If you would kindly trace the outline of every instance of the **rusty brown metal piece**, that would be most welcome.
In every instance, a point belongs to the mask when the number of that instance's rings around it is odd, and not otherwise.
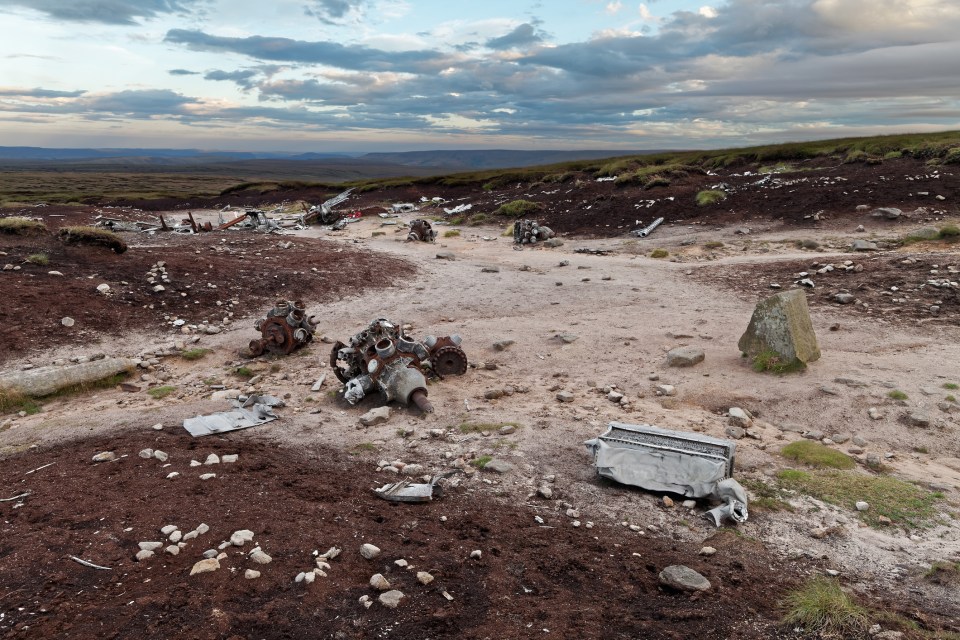
[[[443,377],[450,375],[462,375],[466,373],[468,365],[467,357],[463,350],[455,345],[452,344],[444,346],[436,347],[431,351],[431,357],[432,369],[438,376]]]
[[[243,221],[247,218],[246,213],[228,222],[224,223],[220,225],[215,229],[219,230],[223,230],[231,227]]]
[[[255,326],[261,333],[261,340],[252,340],[249,344],[250,352],[255,356],[261,355],[266,351],[279,354],[288,354],[312,341],[316,325],[313,317],[307,318],[305,312],[305,304],[300,300],[292,302],[280,299],[272,310],[268,312],[266,318],[256,321]]]

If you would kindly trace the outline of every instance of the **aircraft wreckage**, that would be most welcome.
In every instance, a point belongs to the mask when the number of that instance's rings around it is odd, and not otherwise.
[[[265,318],[258,320],[254,325],[257,330],[261,332],[261,339],[249,342],[249,350],[253,356],[260,356],[266,351],[277,354],[289,354],[312,341],[318,323],[314,321],[314,316],[307,316],[305,306],[302,301],[294,301],[280,300],[267,314]]]
[[[461,375],[467,371],[467,357],[461,347],[461,338],[457,335],[441,337],[428,336],[420,343],[404,333],[401,325],[381,317],[371,322],[369,326],[352,337],[347,344],[339,341],[333,346],[330,356],[330,364],[339,380],[344,384],[344,397],[351,404],[356,404],[369,393],[379,390],[388,401],[398,401],[405,405],[413,404],[426,413],[433,413],[433,407],[427,398],[427,376],[442,378],[449,375]]]

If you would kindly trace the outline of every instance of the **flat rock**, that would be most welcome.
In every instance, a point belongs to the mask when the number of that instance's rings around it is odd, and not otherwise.
[[[210,558],[199,561],[193,565],[190,574],[191,576],[197,574],[211,572],[218,570],[220,566],[219,560],[215,558]]]
[[[702,349],[695,347],[678,347],[667,352],[667,365],[674,367],[686,367],[695,365],[703,361],[705,357],[705,353]]]
[[[659,395],[666,396],[676,396],[677,392],[674,385],[664,384],[660,384],[655,387],[656,391]]]
[[[733,426],[731,425],[726,427],[725,432],[728,437],[739,440],[746,436],[746,430],[738,426]]]
[[[874,242],[869,241],[860,239],[856,239],[851,245],[851,249],[855,251],[874,251],[878,250],[878,245]]]
[[[391,411],[387,405],[369,410],[369,411],[359,418],[360,422],[363,426],[371,426],[385,423],[390,419]]]
[[[924,428],[930,427],[932,423],[930,416],[921,412],[911,412],[905,417],[906,421],[909,425]]]
[[[139,551],[135,556],[138,562],[150,558],[156,553],[152,550],[144,550]]]
[[[870,215],[877,218],[883,218],[891,220],[898,219],[902,214],[902,210],[894,207],[881,207],[873,210]]]
[[[659,577],[660,583],[671,588],[683,591],[705,591],[711,588],[710,582],[703,576],[694,570],[682,565],[672,565],[660,572]]]
[[[728,421],[730,425],[745,429],[751,427],[753,423],[752,415],[747,411],[738,407],[731,407],[728,411]]]
[[[381,574],[377,573],[372,576],[369,582],[370,586],[380,591],[386,591],[390,589],[391,585],[387,579]]]
[[[421,584],[426,585],[431,583],[435,579],[430,573],[421,571],[416,574],[417,579]]]
[[[574,395],[567,391],[561,391],[556,394],[557,400],[564,403],[574,402]]]
[[[115,453],[110,451],[106,451],[97,454],[92,457],[92,462],[103,462],[114,461],[117,457]]]
[[[139,458],[148,459],[152,458],[154,453],[153,449],[147,448],[141,450],[138,454]]]
[[[855,301],[855,295],[848,293],[839,293],[834,296],[835,301],[843,305],[850,304]]]
[[[258,564],[268,564],[272,561],[272,557],[267,554],[258,547],[249,553],[250,559]]]
[[[238,530],[233,533],[230,538],[231,544],[238,547],[243,546],[247,542],[253,541],[254,537],[254,533],[250,530]]]
[[[377,557],[381,554],[381,549],[373,544],[366,543],[360,546],[360,552],[361,556],[368,560],[373,559]]]
[[[503,351],[507,349],[507,348],[515,343],[515,341],[510,339],[501,340],[494,342],[492,346],[493,346],[494,350],[499,351]]]
[[[261,572],[251,569],[247,569],[244,574],[245,579],[251,580],[252,579],[256,579],[261,576]]]
[[[448,260],[452,261],[456,259],[454,252],[445,251],[443,252],[438,252],[435,258],[443,260]]]
[[[489,461],[483,468],[487,470],[502,474],[510,471],[514,468],[512,464],[500,459],[494,458]]]
[[[393,609],[397,608],[402,600],[405,596],[400,590],[390,590],[380,595],[378,599],[380,603],[388,608]]]

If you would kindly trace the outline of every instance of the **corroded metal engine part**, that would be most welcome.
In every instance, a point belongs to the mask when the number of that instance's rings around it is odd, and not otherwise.
[[[262,338],[258,340],[252,340],[249,344],[250,352],[257,357],[266,351],[283,354],[288,354],[312,341],[318,323],[314,321],[314,316],[307,317],[304,303],[300,301],[294,301],[280,300],[267,314],[265,318],[258,320],[254,326],[262,334]]]
[[[410,229],[407,238],[408,241],[434,242],[436,237],[437,233],[432,227],[429,221],[422,219],[415,219],[408,224]]]
[[[372,391],[380,390],[388,401],[396,400],[406,405],[413,404],[429,414],[434,409],[427,398],[427,376],[443,378],[447,375],[461,375],[467,371],[467,358],[460,345],[462,340],[457,335],[442,337],[427,336],[423,342],[415,341],[404,333],[400,324],[379,317],[365,329],[351,338],[348,345],[338,341],[331,350],[330,364],[339,380],[344,383],[344,396],[350,404],[356,404]]]
[[[515,244],[534,244],[538,242],[555,237],[555,232],[548,227],[540,225],[536,220],[517,220],[514,224],[514,240]]]

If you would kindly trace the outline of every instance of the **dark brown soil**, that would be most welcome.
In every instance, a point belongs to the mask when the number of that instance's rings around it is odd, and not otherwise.
[[[413,273],[412,264],[387,256],[376,256],[336,243],[315,239],[237,232],[186,236],[178,234],[122,234],[130,246],[121,256],[104,247],[66,246],[52,235],[27,237],[0,234],[0,264],[19,265],[20,271],[0,271],[0,362],[46,347],[95,342],[117,332],[144,329],[173,333],[172,321],[180,317],[190,323],[219,322],[233,310],[238,316],[263,312],[278,298],[302,299],[310,305],[336,299],[347,292],[390,285],[393,279]],[[164,262],[171,283],[162,283],[166,290],[157,294],[146,278],[153,264]],[[44,253],[50,261],[45,266],[27,262],[28,256]],[[77,322],[70,329],[61,325],[62,317],[71,317]],[[97,292],[97,286],[104,283],[111,287],[107,295]],[[89,212],[74,212],[70,218],[88,218]],[[286,250],[279,244],[293,241]],[[53,270],[61,272],[62,276],[48,275]]]
[[[812,568],[801,562],[786,563],[768,554],[759,543],[720,531],[704,543],[719,549],[714,557],[697,556],[700,545],[642,536],[619,527],[574,528],[562,513],[507,504],[486,494],[478,478],[448,490],[444,498],[424,505],[397,505],[380,500],[370,490],[391,479],[373,472],[374,459],[358,459],[318,446],[308,451],[294,451],[255,439],[273,427],[262,427],[260,434],[192,439],[184,431],[156,432],[145,430],[26,452],[2,461],[0,479],[5,497],[31,492],[23,501],[0,502],[0,632],[2,638],[464,638],[708,638],[763,638],[796,637],[779,626],[778,599]],[[257,544],[274,559],[269,565],[256,565],[234,546],[217,572],[189,576],[193,564],[239,529],[252,529]],[[207,523],[211,531],[187,543],[177,557],[162,552],[139,563],[134,558],[140,541],[163,541],[159,529],[172,523],[185,532]],[[670,564],[685,564],[704,574],[714,587],[694,597],[658,586],[658,573]],[[395,611],[376,603],[367,611],[358,601],[361,595],[378,596],[368,583],[379,572],[407,596]],[[296,574],[314,568],[313,551],[342,547],[327,576],[310,585],[294,583]],[[209,453],[239,453],[238,463],[190,467],[189,460],[203,461]],[[145,446],[169,453],[169,465],[136,455]],[[383,549],[382,557],[369,561],[359,556],[359,546],[367,541]],[[90,458],[102,450],[115,451],[118,461],[96,464]],[[416,580],[416,571],[430,572],[436,580],[426,587]],[[110,568],[106,571],[81,566],[70,555]],[[262,578],[245,580],[247,568],[261,570]],[[410,571],[394,564],[401,557],[414,566]],[[533,518],[542,513],[548,526],[540,527]],[[199,474],[211,472],[218,477],[202,482]],[[469,559],[473,549],[482,551],[481,559]],[[173,470],[183,475],[165,480]]]
[[[947,268],[960,269],[960,253],[943,250],[941,243],[935,252],[883,254],[860,253],[838,258],[782,261],[764,264],[714,266],[694,270],[692,276],[709,283],[716,283],[760,300],[777,292],[769,286],[775,283],[786,289],[794,287],[804,271],[815,287],[807,290],[808,303],[813,307],[832,306],[850,316],[850,322],[867,317],[894,324],[907,325],[957,326],[960,322],[960,286],[935,286],[929,281],[958,283],[960,273],[951,273]],[[853,303],[840,304],[835,297],[843,292],[855,295]],[[863,267],[862,271],[846,271],[840,267],[846,260]],[[816,273],[828,264],[836,265],[835,270],[822,274]],[[939,311],[932,311],[931,307],[939,307]]]

